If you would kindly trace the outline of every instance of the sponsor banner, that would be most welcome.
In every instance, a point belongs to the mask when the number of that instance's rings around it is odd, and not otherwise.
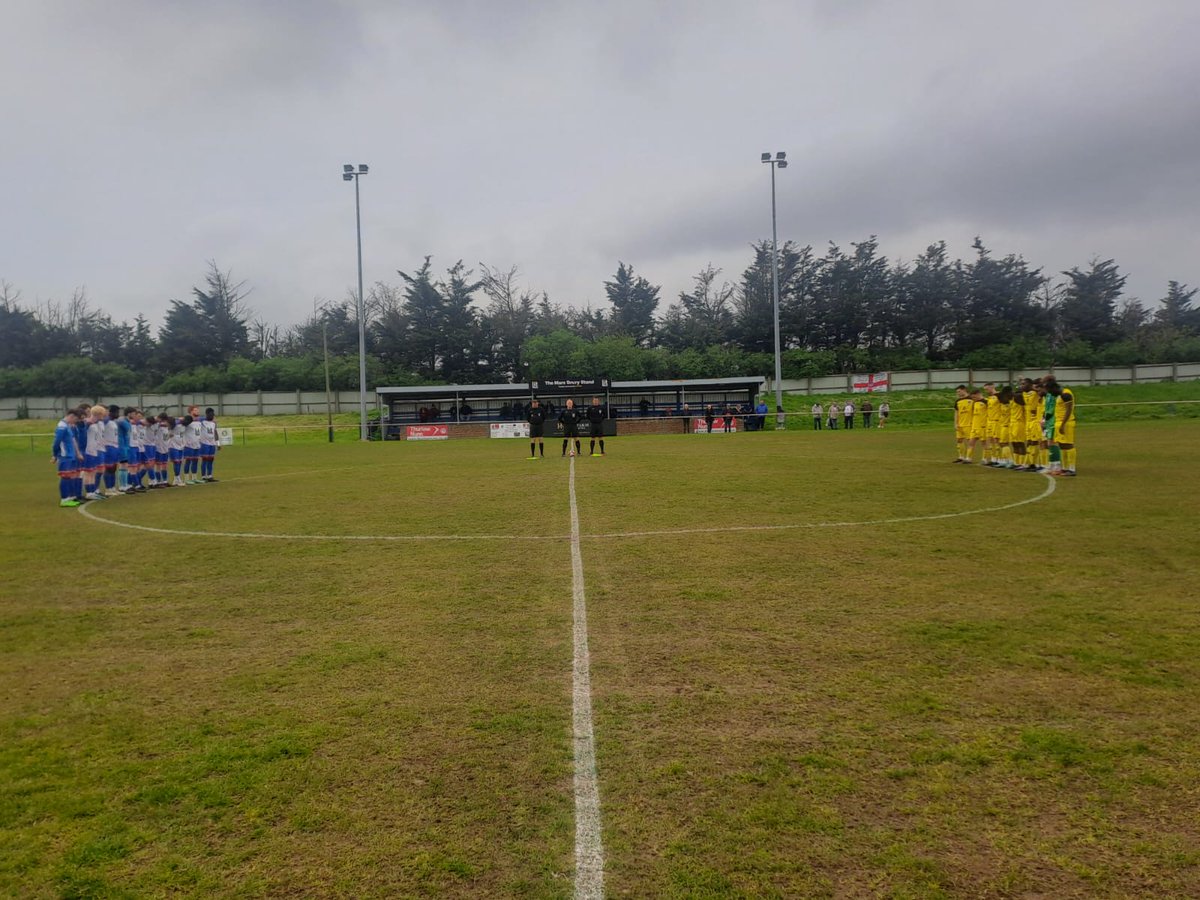
[[[610,386],[610,378],[536,380],[531,383],[531,387],[535,392],[564,390],[573,391],[591,391],[602,392]]]
[[[410,425],[406,427],[406,440],[443,440],[448,439],[449,433],[448,425]]]
[[[707,423],[705,417],[694,417],[692,420],[692,432],[697,434],[708,433]],[[725,418],[721,416],[713,418],[712,433],[724,433],[725,429]],[[730,432],[738,432],[738,419],[735,417],[731,420]]]
[[[233,429],[228,427],[222,427],[217,429],[218,441],[218,446],[229,446],[234,444],[234,436]]]
[[[513,422],[511,423],[492,423],[490,426],[490,438],[528,438],[530,433],[530,427],[528,422]]]
[[[884,372],[867,375],[852,375],[852,393],[888,392],[889,387],[889,373]]]

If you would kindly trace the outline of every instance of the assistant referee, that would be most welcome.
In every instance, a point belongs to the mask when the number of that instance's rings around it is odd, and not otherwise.
[[[534,460],[538,458],[537,450],[540,454],[544,459],[544,444],[543,439],[546,416],[546,409],[541,407],[538,398],[533,398],[527,416],[530,432],[530,453],[529,460]]]
[[[601,405],[598,397],[593,397],[591,404],[586,411],[586,416],[589,424],[590,438],[590,447],[589,452],[592,457],[605,455],[604,428],[604,421],[607,417],[605,408]],[[600,453],[595,453],[597,441],[599,441]]]

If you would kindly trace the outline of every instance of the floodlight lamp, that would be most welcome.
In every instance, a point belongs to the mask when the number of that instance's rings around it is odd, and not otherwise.
[[[771,158],[771,154],[768,152],[763,152],[761,155],[761,161],[765,163],[766,162],[770,162]]]
[[[776,163],[777,167],[780,169],[786,168],[788,164],[786,160],[778,160]]]
[[[343,173],[343,180],[348,182],[353,180],[354,176],[350,173]]]
[[[344,173],[353,173],[353,166],[350,164],[344,164],[343,169]]]
[[[359,164],[358,169],[358,174],[368,174],[369,169],[367,164]]]
[[[777,152],[775,157],[777,161],[782,161],[786,159],[786,152],[782,151]]]

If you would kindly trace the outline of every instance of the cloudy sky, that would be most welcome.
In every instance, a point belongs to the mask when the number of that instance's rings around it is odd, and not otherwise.
[[[603,283],[624,259],[673,298],[710,261],[735,281],[750,258],[749,244],[770,234],[770,178],[759,152],[786,150],[791,164],[778,180],[780,238],[823,247],[878,234],[885,255],[908,260],[938,238],[965,259],[976,233],[998,253],[1017,252],[1049,273],[1112,256],[1129,276],[1128,294],[1150,303],[1163,295],[1169,278],[1200,285],[1200,4],[1189,0],[1009,0],[1005,3],[860,0],[567,2],[508,0],[208,0],[202,3],[167,0],[3,0],[5,48],[0,57],[0,277],[21,291],[27,305],[65,297],[83,284],[93,304],[124,320],[141,312],[158,324],[172,298],[186,299],[211,259],[249,284],[254,315],[286,326],[311,314],[314,297],[342,299],[355,282],[354,191],[340,176],[342,163],[369,163],[362,187],[365,279],[392,281],[431,254],[439,271],[458,260],[521,269],[524,284],[562,303],[603,305]]]

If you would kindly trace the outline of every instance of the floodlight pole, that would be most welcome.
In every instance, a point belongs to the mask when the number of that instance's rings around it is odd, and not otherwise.
[[[321,313],[321,319],[326,399],[327,411],[328,441],[334,443],[334,436],[332,416],[331,386],[327,334],[327,325],[328,309],[323,305],[319,305],[314,299],[314,313],[319,309]]]
[[[370,168],[365,164],[359,164],[356,171],[350,163],[343,166],[343,181],[354,181],[355,190],[358,282],[358,301],[357,306],[359,337],[360,421],[360,441],[368,441],[366,385],[365,299],[363,289],[362,247],[361,232],[361,215],[359,181],[361,175],[368,174]]]
[[[782,410],[780,315],[780,295],[778,262],[776,199],[775,174],[776,168],[787,168],[786,152],[780,151],[772,158],[770,153],[761,153],[761,162],[771,166],[772,247],[772,276],[774,331],[774,357],[775,371],[774,376],[777,416],[776,421],[777,429],[780,424],[778,415]]]

